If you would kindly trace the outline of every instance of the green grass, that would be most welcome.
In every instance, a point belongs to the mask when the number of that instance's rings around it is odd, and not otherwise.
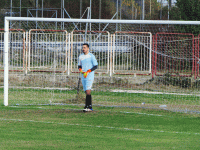
[[[115,92],[103,91],[92,91],[93,99],[96,104],[100,102],[113,102],[119,105],[122,103],[137,103],[142,104],[140,103],[144,102],[148,104],[170,104],[191,105],[200,105],[199,96],[191,95],[185,95],[161,94],[157,94],[135,93]],[[52,103],[56,102],[61,102],[64,100],[69,100],[77,97],[76,96],[77,91],[75,90],[61,90],[31,89],[9,89],[9,104],[13,105],[18,104],[47,104],[51,101]],[[3,99],[3,90],[4,89],[0,88],[0,92],[1,94],[0,99],[4,100]]]
[[[200,115],[196,114],[191,114],[175,113],[163,110],[141,109],[126,108],[106,107],[94,107],[94,111],[90,113],[83,113],[80,106],[72,106],[68,105],[62,106],[48,105],[50,106],[20,106],[10,107],[0,106],[0,144],[1,149],[74,149],[119,149],[153,149],[151,150],[160,149],[188,149],[188,150],[200,148],[200,130],[199,126],[200,122]]]
[[[200,103],[199,96],[193,95],[158,94],[136,93],[115,92],[105,91],[92,91],[93,104],[97,105],[106,106],[120,106],[143,107],[160,109],[159,105],[167,105],[167,110],[178,111],[200,112]],[[42,89],[9,89],[9,106],[24,105],[49,104],[61,103],[74,104],[84,104],[85,100],[84,101],[85,96],[84,92],[80,90],[80,97],[78,103],[76,100],[77,94],[77,90],[62,90]],[[0,92],[0,98],[3,104],[3,90],[1,87]],[[144,101],[146,105],[141,105]]]

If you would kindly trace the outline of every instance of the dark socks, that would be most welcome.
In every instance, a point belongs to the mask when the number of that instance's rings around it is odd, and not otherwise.
[[[89,108],[92,108],[92,100],[91,95],[86,95],[86,102],[85,106]]]

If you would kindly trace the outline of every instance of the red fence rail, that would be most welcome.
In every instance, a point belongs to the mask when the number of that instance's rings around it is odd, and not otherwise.
[[[200,77],[199,66],[200,68],[200,57],[199,56],[200,50],[199,46],[200,42],[199,43],[200,38],[200,34],[199,34],[196,40],[196,58],[195,56],[196,60],[196,65],[195,69],[196,67],[197,77]]]

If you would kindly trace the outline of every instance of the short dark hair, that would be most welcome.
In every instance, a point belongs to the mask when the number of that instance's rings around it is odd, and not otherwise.
[[[89,48],[89,44],[87,43],[82,44],[85,45]]]

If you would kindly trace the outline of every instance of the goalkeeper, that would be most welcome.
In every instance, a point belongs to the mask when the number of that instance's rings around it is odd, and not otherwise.
[[[78,64],[78,68],[80,72],[82,75],[82,82],[83,88],[86,94],[86,98],[84,110],[87,111],[92,111],[92,103],[91,90],[94,79],[94,70],[97,69],[98,64],[96,59],[94,55],[89,52],[89,46],[86,42],[84,45],[83,43],[82,49],[83,53],[79,56]]]

